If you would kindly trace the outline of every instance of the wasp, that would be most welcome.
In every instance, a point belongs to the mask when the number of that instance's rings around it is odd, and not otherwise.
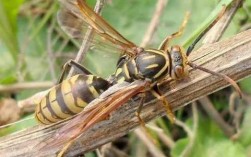
[[[38,122],[44,124],[49,124],[57,122],[68,118],[82,111],[86,106],[88,104],[93,100],[99,96],[102,92],[106,90],[111,86],[110,82],[100,77],[96,76],[92,74],[86,69],[81,65],[71,60],[65,64],[64,69],[59,79],[58,84],[50,89],[46,96],[43,97],[37,104],[35,112],[35,117]],[[69,67],[69,66],[73,66],[79,69],[82,73],[73,76],[65,80],[63,80],[65,73]]]
[[[57,147],[66,144],[58,155],[61,156],[67,150],[78,137],[95,124],[106,119],[110,113],[137,95],[142,95],[140,101],[139,108],[136,114],[142,125],[143,123],[140,117],[140,112],[145,99],[144,92],[149,91],[162,102],[167,112],[167,114],[170,120],[174,120],[174,116],[170,107],[166,99],[161,94],[157,85],[167,78],[178,80],[182,79],[188,75],[188,66],[222,77],[232,85],[241,94],[240,90],[237,84],[229,77],[198,66],[191,62],[189,62],[187,58],[194,48],[196,44],[203,36],[220,18],[224,11],[224,9],[218,16],[197,38],[186,51],[179,45],[169,46],[171,40],[181,35],[187,22],[187,17],[183,22],[179,30],[166,38],[164,40],[157,49],[144,49],[139,47],[132,42],[126,39],[88,6],[85,1],[79,0],[60,0],[62,5],[58,15],[58,20],[65,32],[75,38],[82,38],[83,31],[90,26],[91,26],[97,36],[93,37],[93,43],[104,43],[114,48],[123,55],[118,62],[116,71],[109,80],[101,79],[97,79],[92,82],[99,83],[102,81],[107,85],[103,89],[97,86],[95,88],[100,91],[97,95],[102,95],[93,101],[75,117],[69,121],[66,125],[59,129],[56,135],[49,140],[43,145],[42,149],[49,149],[52,147]],[[63,84],[69,80],[76,84],[75,77],[80,76],[80,74],[62,82],[59,86],[62,91]],[[106,92],[102,93],[104,91],[108,91],[115,86],[119,86],[123,86],[110,93],[105,95]],[[52,101],[59,95],[49,97],[53,94],[50,92],[46,99]],[[75,88],[72,88],[70,98],[73,99],[79,98],[76,94],[72,94]],[[89,88],[90,87],[84,84],[83,89]],[[87,93],[83,92],[79,94],[85,95]],[[86,78],[81,80],[86,83]],[[77,105],[74,101],[73,106]],[[81,99],[87,103],[87,100]],[[125,85],[122,83],[129,82]]]

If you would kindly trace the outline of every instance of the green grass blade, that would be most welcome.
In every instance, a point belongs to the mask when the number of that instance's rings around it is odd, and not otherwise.
[[[193,32],[191,34],[185,41],[182,45],[186,48],[193,42],[202,31],[206,29],[206,28],[216,17],[221,11],[223,6],[224,5],[228,6],[232,1],[233,0],[222,0],[215,8],[211,13],[206,20],[202,22],[200,26],[198,26],[198,28]]]
[[[17,18],[18,10],[20,6],[23,2],[23,0],[14,0],[10,1],[6,0],[1,0],[3,1],[0,1],[0,39],[6,46],[6,47],[9,51],[10,52],[13,59],[16,63],[18,57],[19,49],[18,41],[17,36]]]

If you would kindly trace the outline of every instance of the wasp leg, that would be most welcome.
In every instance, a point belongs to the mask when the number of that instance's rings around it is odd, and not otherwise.
[[[71,61],[68,61],[71,66],[73,66],[77,68],[82,72],[87,75],[93,74],[82,65],[73,60],[69,60]]]
[[[87,75],[89,74],[93,74],[84,67],[82,65],[78,63],[73,60],[70,60],[68,61],[64,64],[62,72],[57,82],[57,84],[58,84],[62,82],[67,71],[69,71],[69,69],[70,67],[74,67],[78,69],[85,74]]]
[[[60,84],[63,80],[66,73],[66,71],[68,71],[70,67],[69,61],[65,63],[62,69],[62,72],[57,82],[57,84]]]
[[[143,105],[145,101],[146,93],[140,93],[139,96],[141,97],[139,106],[136,112],[135,113],[137,117],[142,128],[146,134],[146,135],[151,142],[155,144],[158,142],[152,137],[150,130],[149,132],[149,129],[147,129],[146,125],[143,119],[141,118],[140,113],[142,111]]]
[[[171,107],[166,99],[161,93],[157,85],[155,85],[151,91],[151,92],[155,97],[161,101],[162,101],[162,102],[167,114],[167,116],[172,124],[175,122],[175,117]]]
[[[160,50],[164,50],[165,53],[168,49],[168,46],[171,40],[174,38],[181,36],[183,33],[189,18],[190,14],[191,13],[187,12],[181,26],[180,27],[178,31],[174,33],[169,36],[168,36],[163,40],[158,49]]]
[[[141,93],[139,96],[141,97],[139,106],[136,112],[135,113],[135,114],[137,117],[141,126],[145,129],[146,129],[145,124],[145,123],[140,116],[140,113],[142,109],[143,105],[145,101],[146,93]]]
[[[66,152],[72,144],[73,144],[74,140],[72,140],[68,142],[67,143],[62,149],[63,150],[59,150],[61,151],[57,154],[57,157],[63,157]]]

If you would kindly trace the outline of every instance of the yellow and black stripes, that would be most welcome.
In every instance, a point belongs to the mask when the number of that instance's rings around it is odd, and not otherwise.
[[[115,81],[116,83],[120,83],[124,81],[130,82],[134,80],[141,79],[149,79],[152,81],[158,80],[160,77],[164,76],[168,73],[170,64],[169,60],[170,60],[169,54],[162,52],[164,51],[151,49],[152,50],[146,50],[143,52],[139,54],[134,58],[128,59],[129,60],[124,59],[119,62],[118,65],[115,75]]]
[[[38,121],[44,124],[49,124],[54,123],[63,119],[65,119],[82,111],[85,106],[90,102],[97,97],[110,86],[109,82],[99,77],[92,75],[77,75],[65,80],[60,84],[50,89],[47,95],[38,103],[35,114]]]

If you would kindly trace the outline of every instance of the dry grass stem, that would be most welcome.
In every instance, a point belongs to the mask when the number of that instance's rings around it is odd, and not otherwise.
[[[165,157],[165,156],[162,151],[158,148],[156,146],[152,141],[146,134],[142,129],[136,129],[134,132],[137,136],[147,147],[149,152],[155,157]]]
[[[234,133],[234,128],[224,121],[224,120],[218,112],[214,107],[214,106],[208,97],[204,97],[198,100],[201,104],[201,105],[205,110],[207,113],[211,118],[211,119],[215,121],[215,122],[222,130],[225,134],[226,135],[229,137],[231,137]]]
[[[79,50],[76,56],[75,61],[79,63],[84,59],[86,55],[88,50],[89,50],[90,39],[92,38],[94,31],[91,27],[90,27],[85,34],[83,41]],[[104,0],[97,0],[97,3],[96,3],[94,11],[98,14],[100,14],[102,9],[104,5]],[[71,68],[68,75],[68,78],[72,76],[73,74],[74,76],[74,68]]]
[[[159,22],[161,16],[167,3],[167,0],[158,0],[156,4],[155,12],[153,14],[152,18],[150,22],[147,30],[143,38],[143,40],[140,45],[142,47],[146,47],[148,45],[157,29]]]
[[[242,5],[243,1],[244,0],[237,0],[233,1],[230,7],[231,8],[228,8],[221,18],[214,27],[212,27],[205,37],[203,41],[203,43],[213,43],[219,40],[222,36],[228,26],[235,14],[239,7]]]

